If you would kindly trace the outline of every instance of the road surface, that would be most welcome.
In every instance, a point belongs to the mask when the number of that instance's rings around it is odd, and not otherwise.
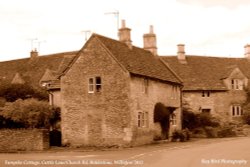
[[[4,153],[0,154],[0,167],[31,167],[29,166],[40,167],[90,167],[100,166],[103,167],[145,167],[237,167],[235,166],[244,167],[250,167],[250,138],[233,138],[229,139],[220,139],[202,140],[193,142],[179,143],[171,143],[161,144],[125,149],[105,151],[93,151],[73,150],[50,151],[38,153],[12,153],[8,154]]]

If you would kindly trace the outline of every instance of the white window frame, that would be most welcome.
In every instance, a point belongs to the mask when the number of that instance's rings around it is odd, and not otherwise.
[[[177,117],[175,113],[172,113],[170,117],[171,125],[173,126],[177,126]]]
[[[95,78],[94,77],[90,77],[89,79],[88,77],[88,93],[94,93],[95,89],[94,90],[95,86]],[[90,80],[92,80],[92,83],[90,83]],[[90,89],[91,88],[93,89]]]
[[[243,80],[241,79],[232,79],[231,82],[231,89],[236,90],[243,90]]]
[[[231,113],[232,117],[239,117],[243,115],[243,111],[241,106],[239,105],[232,105],[231,108]]]
[[[95,77],[95,88],[96,92],[99,92],[97,93],[101,92],[102,88],[102,80],[100,76],[96,76],[98,77]],[[100,80],[100,83],[97,83],[97,78],[101,79]],[[99,89],[96,88],[100,87],[99,88]]]
[[[140,128],[148,128],[149,124],[149,117],[148,112],[139,111],[137,115],[138,115],[137,126]]]
[[[101,92],[102,88],[102,78],[99,76],[95,76],[97,77],[89,77],[88,80],[88,93],[96,93],[94,92],[98,93]],[[100,83],[97,83],[97,78],[100,78]],[[94,82],[90,83],[90,81],[91,80]],[[97,89],[97,87],[100,87],[100,89]]]

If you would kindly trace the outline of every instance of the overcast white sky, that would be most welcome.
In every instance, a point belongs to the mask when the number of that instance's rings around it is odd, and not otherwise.
[[[125,19],[127,27],[132,28],[132,40],[134,45],[142,47],[143,43],[142,38],[143,34],[149,32],[149,25],[154,25],[154,30],[157,36],[158,51],[160,55],[171,55],[176,54],[176,45],[182,43],[186,44],[186,53],[195,55],[243,57],[244,53],[244,45],[250,42],[250,0],[148,0],[0,0],[0,61],[29,57],[29,53],[31,50],[31,42],[29,39],[36,38],[41,41],[39,51],[41,55],[67,51],[79,50],[85,44],[85,34],[80,31],[88,30],[109,37],[117,39],[117,21],[114,15],[106,15],[105,12],[115,12],[117,9],[120,13],[120,19]],[[38,48],[38,44],[34,42],[34,47]]]

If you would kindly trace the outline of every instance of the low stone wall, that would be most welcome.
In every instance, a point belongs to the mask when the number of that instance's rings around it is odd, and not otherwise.
[[[1,152],[20,151],[28,151],[35,150],[39,151],[40,150],[44,150],[49,148],[49,131],[44,129],[1,129],[0,132],[0,150]]]

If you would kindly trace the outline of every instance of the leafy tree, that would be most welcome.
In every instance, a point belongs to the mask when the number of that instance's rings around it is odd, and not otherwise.
[[[1,97],[5,98],[7,102],[13,102],[17,100],[17,99],[21,99],[36,98],[40,100],[48,100],[48,95],[46,91],[47,90],[41,90],[35,89],[31,86],[27,84],[10,84],[8,85],[2,86],[0,89],[0,97]]]
[[[195,128],[196,128],[198,123],[196,122],[198,121],[196,116],[193,112],[183,109],[183,114],[182,125],[183,129],[187,128],[191,130]]]
[[[187,104],[185,104],[183,108],[183,113],[182,126],[184,129],[187,128],[191,130],[192,130],[196,128],[203,128],[207,126],[216,127],[218,127],[220,125],[218,120],[210,114],[208,113],[195,113],[191,110]]]
[[[244,123],[248,124],[249,126],[250,124],[250,90],[246,90],[247,94],[247,99],[243,106],[243,117],[242,118]]]
[[[244,105],[243,108],[243,117],[242,118],[244,122],[245,123],[249,125],[250,125],[250,104],[246,104],[248,105]]]
[[[6,104],[2,109],[2,111],[0,111],[0,115],[7,120],[13,121],[15,123],[22,127],[27,128],[48,128],[56,121],[61,118],[60,117],[59,110],[54,108],[53,107],[49,105],[47,101],[40,101],[36,99],[32,98],[24,100],[20,99],[19,99],[14,102],[10,103],[6,103]]]

